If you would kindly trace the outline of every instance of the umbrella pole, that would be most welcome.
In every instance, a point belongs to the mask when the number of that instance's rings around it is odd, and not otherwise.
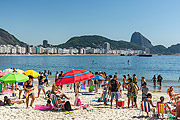
[[[74,94],[76,89],[75,86],[75,82],[74,84]]]

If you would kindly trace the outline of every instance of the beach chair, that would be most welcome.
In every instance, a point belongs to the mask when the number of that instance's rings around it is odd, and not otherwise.
[[[64,103],[58,104],[58,100],[55,94],[51,94],[51,96],[50,97],[53,105],[53,109],[60,111],[58,110],[64,110]]]
[[[180,101],[177,101],[176,108],[176,116],[177,118],[180,117]]]
[[[140,107],[141,106],[139,115],[139,117],[141,113],[143,116],[143,111],[146,112],[150,112],[150,103],[146,101],[141,101]]]
[[[157,110],[158,114],[162,114],[162,117],[164,117],[164,114],[167,114],[166,105],[167,104],[162,103],[158,103],[157,106]]]

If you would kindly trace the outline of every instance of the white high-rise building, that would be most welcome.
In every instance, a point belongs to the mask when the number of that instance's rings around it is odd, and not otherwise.
[[[104,52],[106,55],[110,50],[110,43],[106,42],[103,44]]]

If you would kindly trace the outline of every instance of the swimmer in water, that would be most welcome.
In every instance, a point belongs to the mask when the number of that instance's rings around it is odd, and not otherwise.
[[[130,62],[128,59],[128,64],[129,66]]]

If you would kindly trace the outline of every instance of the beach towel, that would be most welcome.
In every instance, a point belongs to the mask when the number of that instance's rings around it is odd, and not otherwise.
[[[52,110],[53,107],[52,106],[40,105],[35,105],[34,111],[35,110]]]
[[[3,94],[10,94],[14,92],[11,90],[3,90]]]

